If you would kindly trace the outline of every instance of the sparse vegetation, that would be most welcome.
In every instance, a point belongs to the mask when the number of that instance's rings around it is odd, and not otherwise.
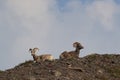
[[[27,66],[33,63],[33,61],[31,60],[27,61],[25,61],[25,62],[20,64],[17,66],[15,67],[22,66]]]
[[[1,73],[4,71],[0,70],[0,74]]]
[[[115,77],[116,78],[120,78],[120,66],[113,66],[115,67],[107,68],[106,69],[110,74],[110,75]]]
[[[52,61],[46,61],[38,63],[34,63],[34,61],[26,61],[11,69],[4,71],[0,71],[0,80],[120,80],[120,55],[116,54],[105,54],[101,55],[97,54],[92,54],[87,56],[86,56],[82,58],[77,59],[73,58],[69,59],[55,59],[57,60],[50,62]]]

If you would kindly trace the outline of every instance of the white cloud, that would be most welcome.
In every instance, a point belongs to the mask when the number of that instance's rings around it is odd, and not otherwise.
[[[53,4],[53,0],[50,1],[46,0],[34,0],[36,1],[32,0],[8,0],[8,7],[11,12],[12,10],[12,12],[14,16],[14,18],[10,18],[12,19],[8,22],[11,24],[17,23],[19,24],[13,26],[9,26],[14,28],[15,29],[16,29],[19,27],[17,26],[22,27],[27,30],[24,30],[29,33],[19,36],[17,37],[19,38],[15,40],[17,40],[15,44],[23,41],[28,42],[26,39],[21,41],[19,39],[24,39],[26,36],[29,40],[30,41],[35,40],[39,41],[43,39],[41,38],[45,38],[45,35],[46,37],[48,33],[51,26],[52,26],[54,18],[52,14],[50,13],[49,8],[50,7],[52,6],[51,3]],[[12,22],[13,20],[13,23]]]
[[[114,1],[112,0],[97,0],[95,1],[91,4],[87,6],[87,12],[88,14],[95,23],[101,24],[101,25],[104,29],[108,31],[112,31],[113,30],[115,26],[113,25],[115,25],[114,20],[115,15],[117,10],[117,7]]]

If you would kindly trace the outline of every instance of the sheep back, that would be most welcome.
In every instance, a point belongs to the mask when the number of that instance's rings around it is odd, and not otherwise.
[[[78,58],[78,56],[77,56],[75,51],[69,51],[71,52],[64,51],[62,54],[61,52],[60,59],[67,59],[74,58]]]
[[[50,54],[44,54],[39,56],[39,61],[46,61],[44,60],[53,61],[54,59],[54,57]]]

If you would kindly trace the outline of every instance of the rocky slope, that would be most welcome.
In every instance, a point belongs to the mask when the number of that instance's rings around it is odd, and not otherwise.
[[[116,54],[106,54],[102,55],[96,54],[93,54],[86,56],[82,58],[77,59],[61,60],[57,59],[54,61],[53,62],[47,61],[39,63],[35,63],[31,60],[20,64],[12,69],[11,69],[4,71],[0,71],[0,80],[120,80],[120,55]]]

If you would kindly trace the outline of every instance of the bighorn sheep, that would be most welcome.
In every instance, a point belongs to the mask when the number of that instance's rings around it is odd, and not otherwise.
[[[30,47],[29,51],[31,52],[31,56],[32,55],[35,62],[45,61],[46,60],[50,61],[54,60],[54,58],[51,54],[47,54],[39,55],[39,56],[35,54],[37,50],[38,51],[40,49],[36,48],[31,49]]]
[[[79,56],[80,50],[84,48],[79,42],[75,42],[72,44],[74,45],[72,46],[76,48],[75,51],[71,51],[69,52],[65,51],[62,53],[61,54],[59,57],[61,58],[59,59],[66,59],[75,58],[79,58]]]

